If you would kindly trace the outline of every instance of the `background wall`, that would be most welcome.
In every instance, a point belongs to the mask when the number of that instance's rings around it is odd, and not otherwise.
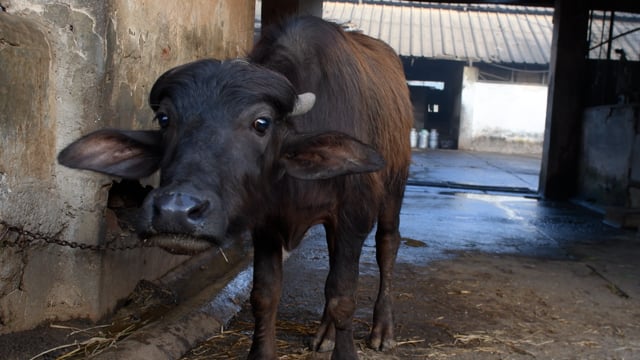
[[[540,85],[482,82],[477,80],[477,69],[465,67],[461,104],[461,117],[459,147],[461,149],[541,156],[544,136],[548,87]]]
[[[87,244],[103,244],[108,241],[135,241],[131,236],[113,239],[107,236],[123,230],[107,204],[113,178],[62,168],[56,164],[55,155],[66,145],[83,134],[102,127],[152,128],[152,115],[146,104],[149,90],[158,75],[176,65],[203,57],[230,58],[244,55],[251,45],[254,22],[254,0],[197,0],[186,2],[143,2],[131,0],[89,1],[10,0],[2,2],[4,9],[0,14],[0,220],[33,231]],[[79,317],[98,318],[113,307],[117,300],[127,295],[140,278],[154,279],[185,259],[154,249],[140,249],[114,253],[96,252],[40,243],[23,247],[0,247],[0,333],[30,328],[47,319]],[[19,239],[10,231],[4,241]]]
[[[604,207],[616,207],[640,209],[640,105],[636,104],[628,105],[604,105],[585,109],[583,117],[583,128],[581,136],[582,146],[579,166],[578,197]]]

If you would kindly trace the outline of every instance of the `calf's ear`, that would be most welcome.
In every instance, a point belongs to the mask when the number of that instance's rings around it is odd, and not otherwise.
[[[60,152],[58,156],[58,163],[71,168],[90,170],[110,175],[126,178],[135,179],[149,176],[158,169],[162,156],[162,150],[161,146],[162,136],[159,131],[126,131],[110,129],[104,129],[89,134],[73,142]]]
[[[384,159],[375,149],[346,134],[337,132],[329,132],[314,135],[306,134],[296,136],[284,144],[280,160],[287,174],[296,178],[310,180],[326,179],[342,175],[379,171],[384,165]]]

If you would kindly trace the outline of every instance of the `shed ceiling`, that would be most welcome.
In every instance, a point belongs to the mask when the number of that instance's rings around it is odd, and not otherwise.
[[[350,28],[387,42],[402,56],[490,63],[527,65],[545,65],[549,64],[553,26],[553,7],[519,6],[499,4],[460,4],[390,0],[336,0],[323,2],[323,18],[343,24]],[[609,15],[599,11],[594,13],[590,24],[591,34],[585,33],[585,40],[589,37],[592,48],[590,58],[606,58],[609,34]],[[613,40],[612,49],[624,49],[628,60],[640,60],[640,30]],[[640,26],[640,15],[620,13],[614,20],[613,36],[629,32]],[[603,42],[604,46],[594,46]],[[613,53],[612,58],[618,57]]]

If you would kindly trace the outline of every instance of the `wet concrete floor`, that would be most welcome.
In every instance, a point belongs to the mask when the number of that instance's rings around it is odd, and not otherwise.
[[[417,150],[413,152],[410,179],[410,184],[425,186],[431,186],[468,189],[488,190],[509,192],[530,193],[535,193],[538,188],[539,175],[541,164],[541,157],[455,150]]]
[[[592,213],[572,204],[540,201],[537,194],[540,165],[540,158],[489,153],[443,150],[414,152],[409,181],[401,214],[401,233],[404,238],[425,242],[426,247],[410,246],[412,242],[401,248],[398,261],[408,263],[441,257],[445,253],[458,250],[541,255],[556,257],[566,256],[562,249],[577,237],[584,241],[600,239],[617,231],[601,223],[599,214]],[[373,240],[370,236],[366,244],[373,246]]]
[[[602,216],[573,203],[542,201],[536,196],[540,159],[533,157],[445,150],[414,151],[410,178],[401,212],[401,235],[403,239],[396,263],[420,266],[427,266],[430,262],[452,256],[455,252],[470,251],[497,254],[510,254],[557,259],[569,259],[573,256],[567,249],[577,244],[587,244],[620,237],[634,237],[634,231],[613,228],[602,223]],[[304,274],[309,268],[327,272],[328,257],[322,228],[318,227],[311,230],[300,248],[295,251],[286,266],[289,274]],[[366,240],[361,259],[361,275],[377,275],[374,230]]]

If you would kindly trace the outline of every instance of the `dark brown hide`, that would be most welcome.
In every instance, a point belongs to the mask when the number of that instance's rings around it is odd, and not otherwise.
[[[284,74],[291,82],[298,93],[311,92],[316,95],[316,104],[313,109],[295,122],[296,130],[305,132],[337,131],[348,134],[373,147],[383,156],[386,166],[378,172],[345,176],[326,181],[311,182],[283,181],[278,191],[280,211],[278,223],[286,230],[279,235],[287,248],[295,247],[304,231],[313,223],[322,222],[325,226],[330,254],[331,267],[326,286],[326,304],[321,326],[314,341],[314,350],[329,350],[335,346],[333,358],[356,358],[350,326],[354,310],[359,256],[363,242],[376,220],[379,226],[376,235],[377,256],[381,274],[380,291],[375,309],[370,344],[375,349],[386,349],[394,346],[390,291],[392,269],[399,243],[399,214],[410,162],[409,133],[412,121],[412,109],[401,63],[394,51],[382,42],[361,34],[344,32],[339,26],[313,18],[302,18],[267,29],[249,56],[249,60]],[[256,252],[256,280],[264,281],[266,286],[254,286],[252,301],[257,320],[251,358],[274,358],[274,316],[280,289],[279,248]],[[265,233],[273,233],[272,228],[258,229],[256,241]]]

